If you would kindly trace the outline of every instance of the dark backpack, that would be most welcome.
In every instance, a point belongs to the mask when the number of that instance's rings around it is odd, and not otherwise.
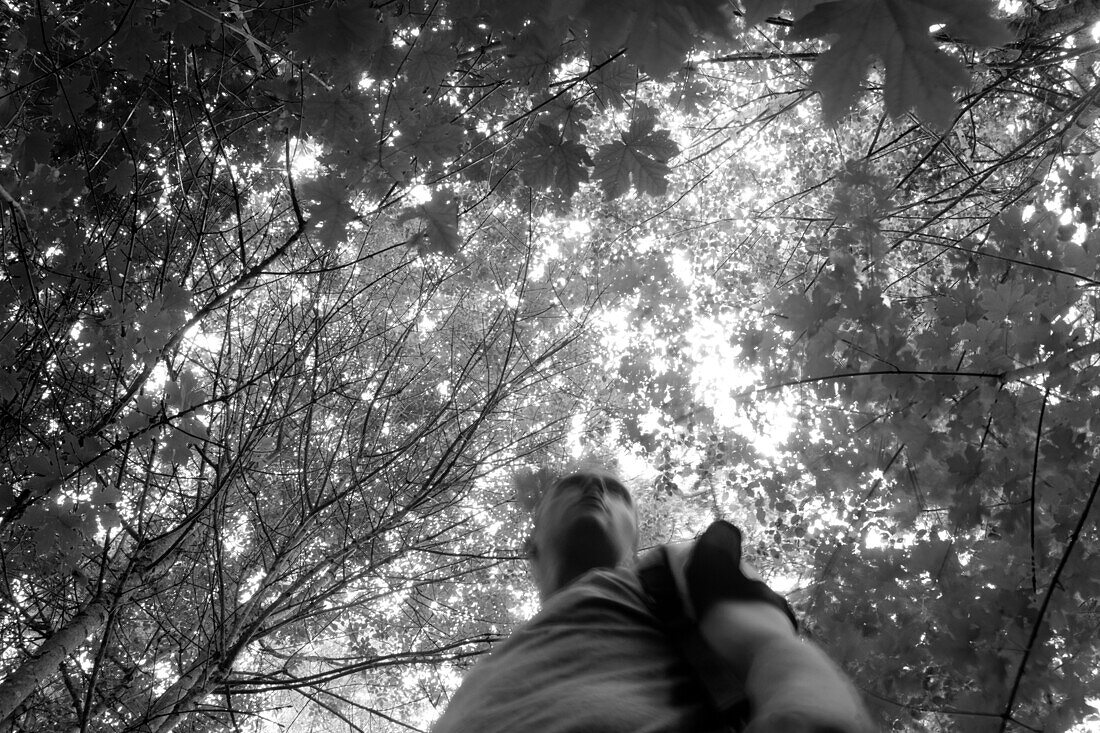
[[[637,572],[642,586],[651,599],[654,613],[675,645],[685,656],[721,720],[734,731],[743,731],[751,716],[750,703],[744,691],[744,681],[738,678],[704,640],[697,624],[688,617],[671,569],[666,546],[662,545],[646,556],[639,565]],[[732,583],[725,577],[724,584],[733,586],[744,600],[761,600],[776,606],[785,612],[797,629],[797,620],[786,601],[760,581],[746,577],[740,569],[741,534],[737,527],[720,520],[710,526],[696,543],[721,543],[731,562]]]

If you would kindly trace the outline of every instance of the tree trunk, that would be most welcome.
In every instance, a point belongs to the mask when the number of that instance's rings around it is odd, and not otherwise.
[[[208,673],[207,660],[197,663],[184,675],[159,696],[145,716],[145,721],[138,729],[143,733],[170,733],[179,722],[184,718],[191,707],[205,697],[212,682]]]
[[[64,627],[56,632],[43,642],[40,647],[0,684],[0,721],[6,721],[37,686],[47,680],[55,673],[64,659],[70,655],[93,633],[103,628],[109,612],[110,601],[104,594],[98,594]]]
[[[126,603],[136,590],[145,584],[145,575],[163,559],[162,555],[172,551],[176,543],[185,537],[191,525],[181,525],[144,548],[140,553],[133,572],[122,579],[115,592],[117,596],[102,590],[90,599],[68,624],[55,632],[40,645],[30,657],[0,683],[0,731],[37,686],[49,680],[58,670],[63,660],[71,654],[94,633],[102,630],[106,622],[112,605]]]

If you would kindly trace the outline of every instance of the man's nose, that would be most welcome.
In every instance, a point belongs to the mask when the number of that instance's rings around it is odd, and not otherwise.
[[[582,487],[582,497],[587,498],[602,499],[604,495],[604,491],[602,487],[597,484],[588,484]]]

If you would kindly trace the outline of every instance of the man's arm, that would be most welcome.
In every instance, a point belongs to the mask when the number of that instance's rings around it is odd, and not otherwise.
[[[670,548],[670,564],[690,616],[694,617],[706,642],[743,682],[752,708],[752,720],[746,733],[870,733],[875,730],[856,691],[844,673],[817,646],[797,636],[787,605],[761,583],[755,573],[741,561],[741,538],[739,530],[726,522],[716,522],[692,547]]]
[[[776,607],[761,601],[719,601],[706,611],[698,625],[706,641],[743,681],[754,712],[747,733],[870,733],[873,729],[857,693],[842,671],[815,645],[798,637],[786,615]]]

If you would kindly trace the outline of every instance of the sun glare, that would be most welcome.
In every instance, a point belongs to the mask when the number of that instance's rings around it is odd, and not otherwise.
[[[183,345],[211,353],[215,353],[221,349],[223,341],[223,334],[215,332],[207,331],[203,331],[200,324],[195,324],[186,330],[183,339]]]
[[[729,342],[730,325],[715,319],[697,320],[689,333],[690,357],[693,363],[693,376],[698,398],[711,409],[719,426],[733,430],[747,439],[765,457],[776,457],[795,426],[793,401],[781,393],[758,399],[753,403],[753,420],[746,410],[747,400],[752,399],[751,390],[757,385],[758,375],[741,365],[738,348]]]
[[[291,144],[291,158],[290,165],[292,173],[297,177],[304,178],[317,172],[320,168],[318,157],[318,147],[303,139],[294,139]]]

